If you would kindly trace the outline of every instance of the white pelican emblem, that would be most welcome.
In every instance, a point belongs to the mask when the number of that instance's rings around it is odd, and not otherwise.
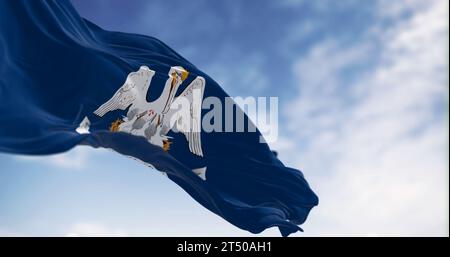
[[[108,112],[120,109],[124,110],[130,107],[125,117],[114,122],[111,126],[111,131],[119,131],[145,137],[151,143],[168,150],[170,144],[167,135],[168,131],[174,128],[178,131],[184,134],[188,142],[190,151],[194,154],[199,156],[203,156],[200,133],[201,123],[201,110],[205,81],[203,77],[197,76],[178,97],[175,97],[178,88],[187,77],[189,73],[184,68],[177,66],[170,69],[166,83],[162,93],[159,98],[152,102],[147,102],[146,97],[153,77],[156,72],[145,66],[141,66],[137,72],[131,72],[127,77],[125,82],[108,101],[101,105],[94,113],[102,118]]]

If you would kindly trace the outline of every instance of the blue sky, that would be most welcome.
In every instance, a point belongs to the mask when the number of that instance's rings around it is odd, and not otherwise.
[[[81,15],[106,29],[151,35],[162,40],[216,80],[231,96],[279,96],[280,109],[279,140],[272,144],[285,164],[302,170],[322,201],[304,225],[305,232],[294,236],[350,235],[425,236],[448,235],[448,189],[448,1],[389,0],[369,1],[305,1],[301,0],[257,1],[172,1],[71,0]],[[110,151],[78,147],[64,154],[42,157],[28,157],[0,154],[0,235],[68,235],[193,236],[252,236],[247,232],[239,230],[203,208],[167,178],[139,163]],[[277,229],[270,229],[259,235],[278,236]]]

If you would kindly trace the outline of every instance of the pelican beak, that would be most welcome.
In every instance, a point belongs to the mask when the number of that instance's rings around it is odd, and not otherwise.
[[[188,78],[189,72],[183,69],[181,72],[181,79],[182,81],[186,80],[187,76]]]
[[[185,70],[186,69],[179,67],[181,68],[177,68],[176,71],[171,73],[172,80],[171,85],[172,87],[175,86],[176,83],[178,79],[176,78],[180,77],[182,82],[186,80],[189,74],[189,72]]]
[[[171,91],[175,85],[177,80],[176,77],[176,73],[175,72],[171,74],[172,79],[171,82],[171,89],[170,87]]]

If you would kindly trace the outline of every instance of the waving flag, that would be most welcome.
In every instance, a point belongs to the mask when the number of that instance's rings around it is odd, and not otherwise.
[[[309,186],[301,172],[283,165],[265,143],[260,143],[260,132],[203,132],[201,121],[205,114],[203,99],[214,96],[224,102],[228,96],[216,82],[162,42],[154,38],[141,35],[107,31],[80,17],[68,1],[46,1],[0,0],[0,152],[40,155],[63,152],[77,145],[87,145],[112,149],[119,153],[139,160],[165,174],[205,207],[240,228],[257,234],[269,227],[278,226],[283,236],[301,230],[299,226],[305,221],[311,208],[318,204],[318,199]],[[244,115],[245,122],[251,121]],[[235,106],[236,112],[242,111]]]

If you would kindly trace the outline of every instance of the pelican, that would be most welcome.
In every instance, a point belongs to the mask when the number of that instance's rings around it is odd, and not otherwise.
[[[167,149],[169,140],[167,133],[174,128],[178,131],[184,134],[188,142],[190,151],[194,154],[199,156],[203,156],[200,133],[201,117],[201,107],[205,85],[205,81],[203,77],[197,76],[178,97],[174,97],[179,87],[190,73],[180,66],[171,67],[168,73],[168,77],[163,90],[159,98],[152,102],[147,102],[146,97],[153,77],[156,72],[145,66],[141,66],[138,71],[130,73],[127,77],[125,82],[108,101],[101,105],[94,113],[102,118],[108,112],[116,110],[125,110],[129,107],[126,117],[118,120],[112,124],[111,130],[124,132],[139,136],[143,136],[151,143]]]

